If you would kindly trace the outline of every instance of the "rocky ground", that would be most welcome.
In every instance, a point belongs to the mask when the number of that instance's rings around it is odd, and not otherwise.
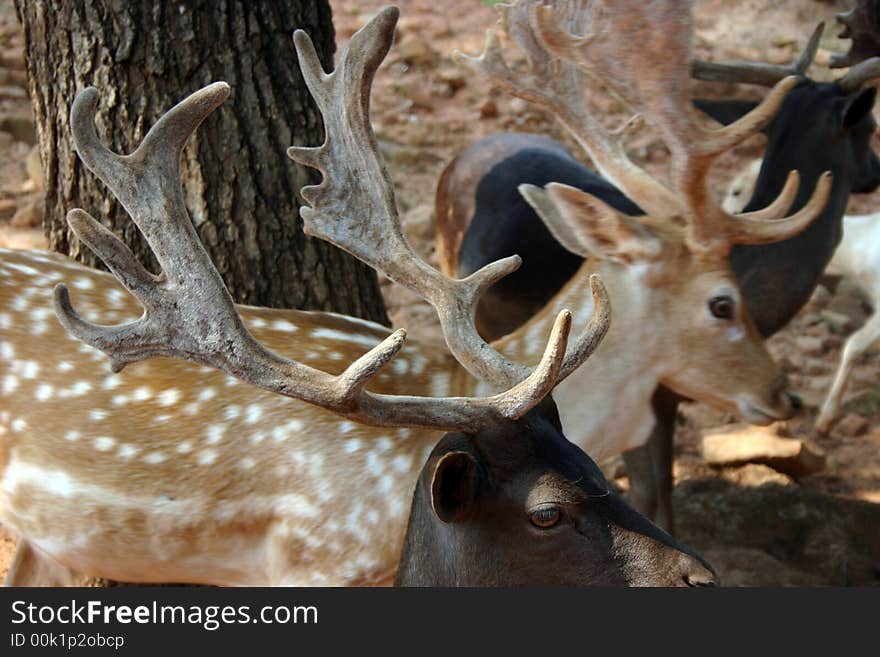
[[[729,428],[735,419],[698,403],[683,407],[676,437],[675,506],[681,538],[702,552],[718,570],[724,584],[752,586],[797,585],[872,585],[880,582],[880,358],[870,354],[861,359],[853,372],[842,419],[828,436],[816,436],[813,424],[846,336],[861,325],[870,311],[853,285],[830,272],[812,299],[788,328],[770,339],[769,346],[805,399],[805,409],[797,418],[764,432],[748,432],[760,447],[743,463],[734,454],[710,464],[703,454],[703,438]],[[432,257],[434,187],[441,171],[455,154],[480,137],[504,130],[540,132],[555,137],[579,153],[561,129],[542,112],[471,77],[451,60],[454,48],[473,54],[480,50],[485,29],[496,20],[493,8],[478,0],[398,0],[402,15],[395,47],[376,78],[373,97],[373,123],[397,190],[409,238],[427,257]],[[749,58],[780,63],[789,61],[820,19],[828,26],[811,76],[825,81],[838,75],[825,66],[832,53],[846,51],[848,42],[839,39],[833,15],[849,7],[851,0],[794,0],[782,4],[751,0],[697,0],[696,5],[696,43],[698,54],[708,58]],[[39,225],[42,181],[26,89],[21,33],[9,0],[0,0],[0,244],[24,248],[44,245]],[[416,332],[437,330],[431,310],[389,283],[383,286],[393,321]],[[384,3],[380,0],[332,0],[339,47]],[[663,172],[667,153],[656,136],[645,130],[629,142],[630,153],[651,171]],[[749,160],[762,154],[762,139],[756,136],[723,158],[713,174],[719,189]],[[696,83],[693,94],[708,97],[759,97],[761,91],[741,86]],[[626,118],[617,102],[595,93],[592,97],[612,125]],[[850,213],[872,212],[880,206],[880,192],[852,199]],[[615,463],[605,465],[623,491],[628,485],[625,474]],[[10,553],[13,539],[6,538],[6,560],[0,552],[0,572]],[[788,450],[786,459],[766,452],[771,449]]]

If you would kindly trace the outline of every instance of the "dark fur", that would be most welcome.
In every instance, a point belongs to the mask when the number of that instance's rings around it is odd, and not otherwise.
[[[624,586],[628,585],[687,586],[715,584],[714,573],[702,559],[628,506],[611,488],[592,459],[563,436],[555,404],[549,398],[521,420],[497,426],[478,435],[447,434],[432,452],[418,480],[396,584],[407,586]],[[540,529],[529,521],[528,510],[541,502],[562,503],[563,517],[554,527]]]

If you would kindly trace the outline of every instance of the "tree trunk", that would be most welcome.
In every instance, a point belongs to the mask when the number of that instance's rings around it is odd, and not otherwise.
[[[68,118],[74,95],[90,84],[101,92],[96,127],[104,143],[117,152],[131,152],[162,113],[192,92],[218,79],[230,83],[233,96],[204,122],[183,153],[183,187],[188,209],[202,240],[236,301],[247,304],[336,311],[389,324],[374,270],[325,242],[305,237],[298,212],[300,187],[320,182],[320,174],[287,159],[286,150],[289,145],[315,145],[324,141],[320,117],[298,71],[291,35],[296,28],[305,29],[312,38],[325,69],[331,69],[335,47],[331,11],[327,0],[164,0],[14,0],[25,34],[27,67],[46,183],[46,214],[44,224],[52,248],[93,266],[100,265],[94,255],[78,242],[66,224],[66,211],[79,206],[104,222],[132,248],[145,265],[155,271],[158,267],[137,229],[104,185],[81,164],[73,147]]]

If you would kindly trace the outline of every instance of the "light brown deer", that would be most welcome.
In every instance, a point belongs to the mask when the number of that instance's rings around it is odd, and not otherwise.
[[[163,269],[158,276],[146,271],[118,239],[82,210],[71,210],[67,219],[79,238],[96,252],[145,310],[132,322],[138,308],[111,277],[47,253],[3,251],[0,263],[3,326],[0,422],[0,519],[20,536],[19,552],[8,578],[9,584],[70,583],[72,569],[123,581],[228,584],[365,584],[391,581],[396,569],[416,478],[443,430],[478,434],[522,417],[588,357],[607,329],[610,309],[600,280],[591,278],[597,310],[566,354],[571,315],[562,311],[553,324],[546,352],[534,370],[509,360],[481,340],[472,325],[473,307],[484,288],[517,266],[517,258],[495,263],[465,280],[448,279],[418,258],[403,237],[392,188],[369,124],[369,94],[373,76],[391,45],[398,12],[389,8],[353,37],[335,73],[324,74],[306,34],[294,34],[303,73],[322,113],[327,135],[322,148],[293,148],[290,155],[323,171],[324,183],[302,190],[311,207],[302,211],[308,232],[338,245],[427,297],[437,310],[452,355],[433,342],[404,345],[405,332],[330,313],[241,308],[242,319],[198,239],[183,202],[178,170],[182,147],[201,121],[229,96],[228,86],[218,82],[195,93],[163,116],[131,155],[119,156],[100,144],[93,124],[99,94],[92,87],[78,94],[70,114],[76,150],[87,167],[108,185],[146,237]],[[498,392],[487,397],[470,397],[474,384],[456,360]],[[76,296],[76,311],[65,283],[55,288],[55,309],[70,338],[52,317],[51,286],[66,281]],[[184,358],[206,366],[165,359],[138,362],[156,356]]]
[[[587,258],[577,274],[530,323],[494,344],[508,354],[528,354],[534,338],[530,331],[543,324],[561,306],[588,310],[581,281],[591,273],[600,273],[615,303],[615,322],[588,366],[561,384],[554,394],[568,436],[598,460],[644,443],[654,422],[649,400],[658,382],[680,393],[735,413],[748,422],[763,424],[790,416],[793,411],[784,380],[772,362],[745,308],[727,257],[732,245],[775,242],[801,232],[820,212],[829,196],[830,174],[822,176],[809,202],[799,211],[783,219],[796,194],[799,176],[793,171],[779,197],[764,210],[743,214],[726,214],[712,194],[707,181],[711,165],[720,155],[757,131],[771,118],[797,79],[792,75],[779,82],[758,107],[730,126],[717,130],[704,129],[695,114],[689,94],[692,32],[690,3],[683,0],[591,2],[521,2],[500,6],[502,31],[525,55],[525,70],[513,70],[504,62],[498,30],[489,30],[484,52],[478,59],[460,55],[459,59],[502,89],[551,111],[578,140],[602,174],[643,210],[646,216],[634,217],[617,211],[597,197],[564,184],[551,183],[542,188],[524,184],[519,190],[565,249]],[[653,177],[626,157],[624,137],[641,123],[641,117],[612,134],[588,105],[583,90],[598,79],[657,130],[672,155],[668,185]],[[438,206],[438,222],[466,226],[456,219],[472,200],[456,196],[470,189],[466,181],[451,177],[442,193],[449,202]],[[450,263],[440,258],[446,272],[451,273]],[[457,252],[454,243],[444,251]]]

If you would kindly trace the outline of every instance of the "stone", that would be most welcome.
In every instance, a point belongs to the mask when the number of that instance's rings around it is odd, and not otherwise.
[[[796,484],[793,478],[766,465],[759,463],[749,463],[739,467],[722,468],[721,474],[724,478],[740,486],[752,487],[766,484],[791,485]]]
[[[795,337],[794,342],[798,349],[803,353],[809,355],[821,355],[824,350],[824,343],[821,337],[810,335],[801,335]]]
[[[400,44],[395,46],[395,61],[402,61],[415,66],[432,66],[436,64],[440,57],[438,52],[424,39],[417,35],[412,35],[403,39]]]
[[[499,112],[497,104],[492,98],[488,98],[480,105],[479,109],[480,117],[484,119],[494,118],[497,117]]]
[[[16,212],[18,208],[18,205],[15,200],[9,199],[0,199],[0,221],[5,221],[10,219]]]
[[[15,227],[22,228],[32,228],[41,225],[42,221],[42,201],[31,201],[21,206],[15,213],[10,220],[10,224]]]
[[[830,310],[826,309],[821,311],[821,316],[833,333],[839,334],[843,334],[847,333],[852,321],[848,315]]]
[[[796,478],[817,472],[825,468],[826,460],[825,453],[820,448],[803,440],[778,436],[776,426],[762,427],[737,423],[704,431],[702,435],[702,450],[704,459],[710,466],[719,467],[741,466],[750,463],[759,463]]]
[[[835,425],[834,432],[845,437],[857,437],[866,433],[870,424],[868,420],[857,413],[851,412],[846,415]]]
[[[0,130],[10,133],[16,140],[31,145],[36,144],[36,133],[33,118],[29,116],[19,115],[7,115],[0,118]]]
[[[831,300],[832,296],[828,288],[820,284],[815,288],[810,300],[810,304],[815,304],[820,306],[824,306]]]

